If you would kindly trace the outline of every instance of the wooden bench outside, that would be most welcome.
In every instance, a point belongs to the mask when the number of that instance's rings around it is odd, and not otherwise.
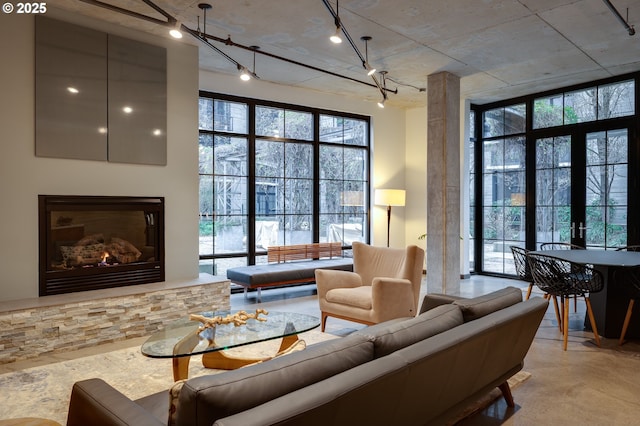
[[[227,278],[233,283],[244,287],[245,298],[250,287],[258,290],[258,301],[261,301],[261,288],[294,284],[315,283],[315,269],[332,269],[353,271],[353,258],[344,258],[341,243],[336,241],[330,243],[317,243],[283,246],[270,246],[267,252],[268,264],[254,265],[231,268],[227,269]]]
[[[269,264],[273,262],[278,263],[292,261],[311,259],[342,257],[342,246],[340,242],[333,242],[329,243],[317,243],[283,246],[274,246],[268,247],[267,255]]]

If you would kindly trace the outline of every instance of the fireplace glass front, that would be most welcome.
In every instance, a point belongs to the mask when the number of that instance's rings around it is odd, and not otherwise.
[[[164,281],[164,200],[160,197],[106,197],[84,196],[51,196],[41,195],[39,200],[40,208],[40,296],[98,289],[145,283]]]

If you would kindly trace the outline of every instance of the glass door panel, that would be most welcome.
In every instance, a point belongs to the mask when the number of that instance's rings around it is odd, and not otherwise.
[[[621,130],[603,131],[586,134],[586,209],[585,224],[580,223],[578,227],[579,236],[586,239],[586,246],[596,248],[613,248],[626,245],[627,241],[628,157],[628,133],[626,129]]]
[[[503,139],[486,141],[483,146],[483,161],[482,178],[484,183],[483,204],[483,261],[482,270],[489,272],[515,274],[515,268],[512,255],[509,246],[513,245],[525,247],[526,212],[525,201],[526,185],[525,162],[525,137],[512,137]]]
[[[558,137],[543,138],[536,140],[536,234],[537,248],[541,243],[552,242],[571,242],[571,215],[572,211],[571,200],[571,136],[560,136]]]

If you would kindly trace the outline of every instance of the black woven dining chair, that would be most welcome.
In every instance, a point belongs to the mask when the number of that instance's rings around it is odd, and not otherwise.
[[[569,243],[555,242],[551,242],[549,243],[542,243],[540,246],[540,250],[583,250],[586,248],[581,246]]]
[[[572,262],[541,254],[529,253],[527,256],[535,285],[554,298],[554,304],[557,310],[557,297],[561,298],[562,323],[561,328],[563,335],[563,350],[567,350],[568,336],[568,324],[569,302],[570,297],[584,296],[588,315],[597,346],[600,347],[600,340],[591,305],[589,295],[601,291],[604,286],[604,280],[602,274],[591,266]]]
[[[520,280],[530,283],[529,284],[525,298],[527,301],[530,297],[534,284],[533,276],[531,274],[527,258],[527,252],[529,251],[521,247],[515,246],[510,246],[513,255],[514,261],[514,265],[516,270],[516,274]]]
[[[542,243],[540,246],[540,250],[583,250],[586,248],[575,244],[560,242],[550,242],[548,243]],[[574,312],[577,312],[577,295],[574,299]]]
[[[514,259],[514,263],[517,276],[521,280],[529,283],[525,299],[528,300],[530,297],[535,283],[532,275],[527,257],[528,251],[527,249],[517,246],[510,246]],[[557,299],[554,299],[554,303],[556,318],[558,325],[561,331],[561,320],[557,303]],[[542,295],[546,299],[550,298],[549,294],[545,293]]]
[[[635,301],[640,299],[640,266],[631,266],[616,269],[614,273],[614,281],[626,294],[630,298],[628,306],[619,341],[619,345],[623,345],[625,341],[624,339],[629,325],[632,314]]]

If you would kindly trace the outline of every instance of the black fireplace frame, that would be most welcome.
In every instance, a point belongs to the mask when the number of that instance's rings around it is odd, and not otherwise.
[[[157,282],[163,282],[165,278],[165,255],[164,230],[165,226],[164,211],[164,197],[97,196],[38,195],[39,213],[39,295],[42,296],[103,289]],[[51,212],[57,210],[67,211],[72,210],[97,210],[95,209],[120,211],[127,210],[141,210],[152,213],[157,213],[157,221],[154,225],[154,234],[153,238],[157,238],[156,248],[158,253],[158,258],[153,261],[137,262],[102,268],[81,268],[66,270],[49,270],[50,255],[52,248],[48,245],[51,241],[50,228]]]

